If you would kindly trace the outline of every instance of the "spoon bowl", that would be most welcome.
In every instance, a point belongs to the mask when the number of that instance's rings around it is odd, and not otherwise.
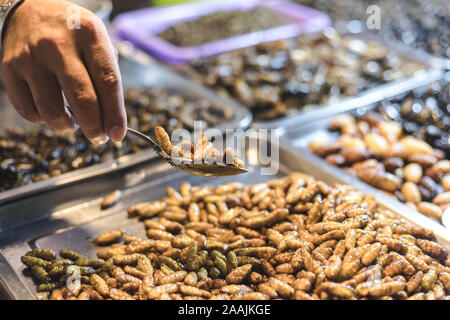
[[[202,162],[203,163],[187,163],[184,161],[179,161],[178,160],[176,164],[173,159],[165,152],[163,150],[158,141],[136,130],[127,127],[127,132],[141,139],[151,146],[158,154],[162,158],[166,161],[173,167],[180,170],[192,175],[204,177],[219,177],[232,176],[247,173],[247,170],[234,165],[224,164],[219,164],[215,163],[211,164]]]

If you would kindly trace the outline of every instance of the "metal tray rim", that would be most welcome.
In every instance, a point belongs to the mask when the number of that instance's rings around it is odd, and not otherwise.
[[[277,129],[280,134],[295,126],[308,123],[319,120],[326,117],[337,114],[351,111],[362,106],[377,102],[383,100],[436,81],[442,79],[444,75],[444,71],[440,69],[432,69],[430,70],[421,70],[417,72],[412,76],[407,78],[398,80],[390,83],[386,83],[364,91],[356,96],[344,98],[338,102],[325,104],[317,107],[310,111],[301,111],[289,117],[267,121],[253,121],[251,127],[257,129],[267,128],[268,129]]]
[[[351,97],[345,97],[334,103],[326,103],[317,107],[310,111],[295,111],[292,116],[283,117],[279,119],[264,121],[253,121],[252,128],[264,128],[271,129],[284,128],[316,120],[333,113],[337,108],[350,109],[358,104],[371,99],[375,102],[384,99],[386,95],[395,95],[422,85],[428,82],[428,79],[438,80],[442,75],[445,68],[450,69],[450,59],[447,65],[439,58],[417,49],[407,47],[398,43],[389,41],[385,39],[375,36],[369,33],[351,33],[340,30],[342,36],[369,41],[374,41],[388,49],[398,54],[404,59],[419,63],[423,65],[425,69],[419,70],[413,75],[391,82],[379,85],[360,92],[356,95]]]

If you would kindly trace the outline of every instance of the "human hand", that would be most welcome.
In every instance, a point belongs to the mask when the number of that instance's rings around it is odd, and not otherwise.
[[[104,143],[108,141],[108,137],[116,141],[122,140],[126,132],[126,114],[124,106],[121,78],[115,51],[102,21],[91,12],[66,1],[58,0],[27,0],[14,11],[6,28],[3,41],[3,55],[2,66],[3,78],[10,101],[21,116],[31,122],[44,123],[57,132],[75,130],[78,124],[86,137],[94,143]],[[68,21],[73,21],[73,8],[78,8],[80,13],[79,20],[80,24],[78,29],[69,28]],[[64,105],[62,90],[70,106],[70,112]]]

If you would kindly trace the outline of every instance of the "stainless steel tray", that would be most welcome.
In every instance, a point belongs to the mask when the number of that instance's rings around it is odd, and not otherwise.
[[[364,25],[366,23],[363,21],[359,21],[360,25],[357,29],[360,31],[352,32],[351,33],[351,29],[355,30],[354,26],[355,20],[352,21],[353,27],[349,27],[349,21],[339,20],[334,22],[334,26],[339,32],[344,33],[361,34],[375,40],[380,41],[386,44],[390,47],[396,48],[396,50],[409,53],[411,55],[415,56],[419,59],[423,60],[427,60],[436,67],[445,69],[450,70],[450,59],[436,55],[430,53],[423,49],[419,48],[415,48],[407,45],[397,39],[391,38],[386,37],[384,33],[379,30],[377,32],[373,32],[373,30],[367,30]]]
[[[221,123],[217,128],[225,132],[226,129],[249,128],[252,119],[251,113],[246,109],[230,99],[226,99],[180,76],[155,62],[145,63],[138,58],[134,58],[130,50],[120,49],[120,66],[124,88],[137,87],[152,87],[164,89],[184,96],[190,99],[207,99],[219,107],[232,109],[235,115],[233,120]],[[14,201],[34,194],[59,188],[97,176],[118,171],[152,159],[156,157],[156,153],[150,150],[124,156],[112,161],[69,172],[59,176],[43,181],[30,184],[0,193],[0,206],[8,202]],[[4,120],[0,120],[0,130],[15,125],[26,126],[25,121],[21,120],[7,99],[3,91],[0,102],[5,103],[0,106],[0,111]]]
[[[443,70],[436,69],[432,69],[427,71],[420,71],[410,78],[380,85],[365,91],[354,97],[346,98],[336,103],[329,103],[315,108],[309,111],[300,112],[292,116],[270,121],[254,121],[251,127],[257,129],[265,128],[277,130],[280,135],[292,127],[302,126],[329,116],[353,110],[359,107],[385,99],[422,86],[442,78],[444,74]]]
[[[295,152],[307,155],[316,163],[326,170],[339,175],[346,179],[346,183],[357,186],[359,188],[363,187],[367,190],[374,194],[385,202],[390,202],[395,203],[401,210],[405,210],[413,212],[417,215],[421,216],[423,221],[427,220],[436,223],[436,221],[410,209],[405,205],[399,201],[384,194],[379,190],[352,176],[341,169],[330,164],[320,157],[314,154],[308,147],[309,143],[313,141],[336,141],[339,137],[339,133],[335,132],[330,132],[328,129],[331,122],[337,114],[348,113],[352,113],[356,115],[362,114],[368,110],[376,108],[379,103],[370,100],[366,101],[362,100],[360,104],[353,108],[330,114],[318,120],[303,124],[302,126],[290,126],[281,132],[280,139],[283,145],[288,146]],[[447,233],[450,237],[450,229],[441,226]],[[416,88],[425,90],[428,86],[424,85]],[[391,95],[385,98],[395,97]]]
[[[12,228],[7,225],[15,225],[16,217],[14,210],[25,205],[15,204],[8,210],[0,214],[3,218],[0,223],[0,290],[3,284],[3,291],[10,299],[33,299],[35,285],[20,262],[20,257],[32,248],[41,247],[49,248],[58,252],[62,248],[72,249],[91,257],[95,256],[95,247],[89,240],[104,231],[120,227],[131,233],[145,237],[144,225],[135,218],[131,219],[127,218],[126,207],[141,201],[152,201],[164,196],[164,190],[167,186],[178,187],[182,181],[188,181],[193,185],[211,184],[216,185],[230,181],[240,181],[246,184],[251,184],[273,179],[275,176],[262,176],[259,171],[261,167],[258,158],[259,151],[257,145],[247,143],[247,159],[253,159],[249,165],[249,173],[236,177],[207,179],[187,175],[157,161],[148,164],[139,170],[125,172],[118,181],[107,177],[97,177],[97,183],[87,182],[78,186],[87,190],[92,190],[91,195],[80,198],[81,202],[75,205],[61,204],[64,209],[48,206],[47,199],[52,196],[48,194],[40,196],[41,201],[32,209],[22,210],[22,224]],[[276,176],[281,176],[294,171],[304,172],[328,183],[353,183],[340,171],[322,167],[310,154],[303,152],[293,152],[291,148],[264,140],[260,140],[261,144],[271,148],[279,148],[279,161],[272,160],[281,168]],[[376,194],[377,199],[381,205],[397,213],[400,217],[433,230],[436,234],[440,243],[450,250],[450,235],[443,227],[398,204]],[[115,207],[104,211],[100,210],[101,195],[111,190],[109,186],[123,189],[122,201]],[[126,181],[133,181],[136,174],[146,178],[142,182],[126,188]],[[366,193],[373,193],[367,186],[356,181],[355,185]],[[29,223],[28,218],[37,221]]]
[[[362,104],[378,101],[390,96],[418,87],[426,83],[439,79],[442,75],[442,70],[446,68],[445,63],[442,59],[432,56],[424,52],[404,46],[398,43],[389,42],[370,33],[350,34],[344,30],[342,34],[349,37],[366,41],[375,41],[392,51],[397,53],[404,61],[423,66],[416,73],[411,76],[389,83],[379,85],[363,91],[352,97],[343,98],[337,102],[332,102],[321,105],[309,110],[300,111],[290,116],[268,121],[254,121],[251,128],[261,128],[276,129],[282,132],[288,126],[305,124],[338,112],[349,110]]]

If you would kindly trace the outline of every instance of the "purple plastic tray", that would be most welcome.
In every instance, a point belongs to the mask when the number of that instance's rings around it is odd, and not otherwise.
[[[197,2],[173,6],[145,9],[124,13],[116,17],[113,24],[112,31],[114,35],[121,39],[129,42],[153,56],[167,63],[177,65],[186,63],[191,60],[213,55],[258,44],[297,36],[305,32],[319,32],[331,24],[330,18],[324,13],[292,2],[281,0],[266,1],[260,0],[230,0],[228,1],[219,1]],[[249,10],[258,6],[265,6],[287,17],[292,23],[285,25],[228,38],[193,47],[178,47],[156,36],[170,26],[184,21],[193,20],[200,16],[219,11]]]

